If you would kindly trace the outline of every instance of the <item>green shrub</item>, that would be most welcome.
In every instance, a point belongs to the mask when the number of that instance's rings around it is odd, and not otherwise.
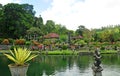
[[[105,46],[101,46],[100,50],[105,50]]]
[[[9,40],[8,39],[4,39],[2,42],[2,44],[8,45],[9,44]]]
[[[27,41],[26,40],[25,45],[30,45],[31,43],[31,41]]]
[[[83,47],[87,44],[84,40],[80,40],[76,42],[76,44],[80,44],[81,47]]]
[[[40,43],[34,40],[31,42],[36,46],[38,46]]]
[[[69,45],[65,44],[63,45],[62,46],[62,50],[65,50],[69,47],[67,46]]]
[[[1,37],[0,39],[0,43],[2,43],[3,39]]]
[[[10,50],[14,50],[15,46],[12,45],[10,48]]]
[[[14,39],[10,38],[8,38],[10,44],[13,44],[14,43]]]
[[[21,45],[25,44],[25,39],[16,39],[15,42],[16,45]]]

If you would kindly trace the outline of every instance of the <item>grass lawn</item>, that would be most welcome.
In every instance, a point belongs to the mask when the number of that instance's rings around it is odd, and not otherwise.
[[[78,55],[80,53],[86,53],[91,51],[82,50],[78,51],[66,50],[60,50],[48,51],[39,51],[35,50],[31,52],[33,53],[37,53],[45,55]],[[11,53],[7,50],[0,50],[1,55],[3,53]]]
[[[91,53],[95,51],[80,50],[78,51],[66,50],[61,50],[47,51],[41,51],[41,52],[36,50],[35,52],[35,50],[31,52],[34,53],[46,55],[78,55],[82,53],[86,54],[87,53]],[[118,52],[119,51],[111,50],[101,50],[101,52],[100,50],[101,54],[117,54]],[[0,50],[0,54],[7,53],[11,53],[7,50]]]
[[[41,54],[55,55],[78,55],[82,53],[85,54],[89,53],[87,54],[92,53],[94,52],[94,50],[92,51],[82,50],[78,51],[74,51],[74,52],[71,50],[65,50],[59,51],[61,50],[57,50],[53,51],[42,51]],[[103,54],[117,54],[119,52],[115,50],[101,50],[100,53]]]
[[[101,54],[117,54],[119,52],[115,50],[101,50],[101,52],[100,50]]]
[[[56,51],[42,51],[41,54],[56,55],[77,55],[78,52],[77,51],[65,50],[60,50],[62,51],[58,50],[54,50]]]

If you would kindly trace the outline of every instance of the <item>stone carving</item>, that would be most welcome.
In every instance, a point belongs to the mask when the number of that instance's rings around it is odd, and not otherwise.
[[[101,71],[103,70],[101,66],[100,67],[101,61],[101,55],[98,48],[97,48],[94,53],[94,63],[92,67],[94,74],[94,76],[102,76]],[[100,75],[97,75],[98,74]]]

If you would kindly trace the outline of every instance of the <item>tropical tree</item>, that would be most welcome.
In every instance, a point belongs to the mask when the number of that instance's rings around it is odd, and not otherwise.
[[[43,20],[40,14],[40,17],[35,17],[34,20],[33,26],[36,27],[40,28],[41,30],[43,25]]]
[[[33,38],[31,39],[35,39],[35,37],[39,37],[43,35],[43,32],[37,27],[31,27],[29,30],[28,29],[26,34],[27,36]]]
[[[18,38],[25,35],[26,30],[30,28],[31,26],[32,28],[34,14],[33,7],[32,5],[27,4],[23,4],[19,5],[21,4],[10,3],[6,5],[5,5],[3,10],[4,20],[4,25],[2,25],[2,26],[4,30],[1,32],[3,33],[5,37],[14,38]]]
[[[45,27],[46,33],[50,33],[53,32],[54,28],[55,30],[55,22],[51,20],[47,20],[46,25],[45,23]]]
[[[83,36],[83,31],[87,30],[86,29],[85,26],[81,25],[77,27],[79,28],[76,30],[76,34]]]
[[[92,34],[92,33],[89,29],[85,29],[83,32],[83,36],[84,40],[88,43],[93,39]]]
[[[4,25],[3,12],[3,7],[1,3],[0,6],[0,26],[3,26]],[[3,27],[1,27],[0,30],[0,37],[4,36],[3,35]]]

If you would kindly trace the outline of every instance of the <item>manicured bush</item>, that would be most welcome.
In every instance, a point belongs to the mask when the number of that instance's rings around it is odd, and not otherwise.
[[[15,46],[11,46],[10,49],[10,50],[14,50]]]
[[[105,46],[101,46],[100,50],[105,50]]]
[[[51,41],[50,40],[46,40],[42,43],[45,45],[50,45],[51,43]]]
[[[9,40],[8,39],[4,39],[2,42],[2,44],[8,45],[9,44]]]
[[[0,39],[0,43],[2,43],[3,39],[1,37]]]
[[[10,38],[8,38],[10,44],[13,44],[14,43],[14,39]]]
[[[26,40],[25,45],[30,45],[31,43],[31,41],[27,41]]]
[[[16,39],[15,42],[16,45],[21,45],[25,44],[25,39]]]
[[[33,45],[38,46],[40,43],[36,41],[32,40],[34,41],[32,41]]]
[[[67,46],[69,45],[65,44],[63,45],[62,46],[62,50],[65,50],[69,47]]]
[[[80,44],[81,47],[83,47],[87,44],[84,40],[80,40],[76,42],[76,44]]]
[[[43,54],[54,55],[74,55],[72,54],[77,55],[78,53],[79,52],[74,52],[70,50],[65,50],[59,51],[61,50],[56,50],[54,51],[44,51],[40,52]]]

